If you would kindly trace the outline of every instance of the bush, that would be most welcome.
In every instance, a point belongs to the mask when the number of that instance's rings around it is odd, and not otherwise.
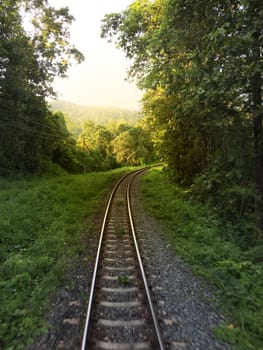
[[[71,175],[48,178],[31,178],[31,180],[0,180],[0,319],[0,349],[24,349],[31,340],[45,330],[44,316],[49,300],[49,296],[59,285],[68,283],[66,279],[67,273],[66,267],[78,254],[85,254],[83,244],[87,221],[96,210],[101,196],[109,184],[123,173],[125,168],[106,173],[92,173],[85,175]],[[43,164],[47,164],[46,171],[50,165],[50,175],[54,169],[61,169],[48,162]]]
[[[222,325],[216,330],[216,334],[233,345],[236,350],[257,350],[263,348],[263,339],[262,335],[263,323],[263,265],[263,240],[260,234],[255,235],[253,222],[251,216],[237,215],[234,220],[226,220],[225,216],[221,216],[222,212],[211,206],[212,201],[206,203],[198,201],[192,194],[191,190],[169,183],[163,173],[158,170],[153,170],[144,177],[143,186],[143,191],[146,203],[152,212],[162,223],[170,243],[180,256],[190,264],[195,272],[200,274],[218,287],[218,296],[221,307],[230,319],[230,323]],[[229,208],[237,208],[231,202]],[[190,199],[189,192],[192,196]]]

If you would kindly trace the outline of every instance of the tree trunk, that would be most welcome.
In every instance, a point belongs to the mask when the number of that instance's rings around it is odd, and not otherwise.
[[[262,82],[261,73],[258,71],[256,71],[252,79],[252,101],[254,129],[255,160],[255,177],[256,193],[255,210],[258,222],[258,227],[263,231],[263,152],[262,117]],[[253,59],[255,63],[259,63],[261,54],[260,53],[260,30],[253,34]]]

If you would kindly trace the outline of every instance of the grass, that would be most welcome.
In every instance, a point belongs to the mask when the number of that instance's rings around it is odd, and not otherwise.
[[[112,182],[128,169],[119,169],[111,172],[64,176],[53,178],[40,178],[29,181],[23,180],[6,180],[0,179],[0,314],[0,348],[8,350],[17,349],[24,349],[35,337],[44,332],[47,328],[43,318],[48,309],[49,297],[53,291],[61,285],[67,283],[67,265],[80,254],[85,255],[84,237],[89,223],[89,219],[98,208],[102,195]]]
[[[131,285],[131,281],[129,276],[123,275],[119,275],[118,278],[118,282],[120,285],[127,286]]]
[[[193,270],[218,287],[218,303],[230,321],[226,324],[222,323],[215,331],[218,336],[232,345],[235,350],[256,350],[263,349],[263,264],[263,242],[259,240],[257,246],[246,250],[239,245],[234,239],[226,239],[226,237],[238,236],[236,228],[230,224],[226,225],[213,209],[207,205],[190,200],[183,189],[169,183],[160,169],[154,169],[144,176],[142,187],[146,204],[154,216],[161,221],[171,245],[180,256],[191,265]]]

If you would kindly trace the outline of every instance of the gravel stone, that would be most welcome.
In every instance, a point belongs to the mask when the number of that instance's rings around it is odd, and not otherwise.
[[[157,316],[167,349],[204,350],[231,350],[231,346],[215,338],[213,332],[213,328],[217,326],[225,319],[217,310],[213,301],[215,301],[214,291],[212,287],[207,285],[201,278],[193,274],[187,264],[183,262],[169,246],[167,239],[159,222],[148,214],[143,204],[143,199],[140,190],[140,175],[135,180],[132,186],[132,205],[136,230],[145,271],[151,290],[152,299],[155,305]]]
[[[213,333],[212,329],[225,319],[219,314],[212,302],[214,298],[213,289],[200,278],[193,275],[187,265],[170,249],[169,244],[158,221],[149,215],[144,208],[142,196],[139,189],[140,185],[140,177],[137,177],[132,187],[132,209],[135,214],[135,225],[145,271],[150,287],[151,294],[167,349],[176,350],[231,350],[230,346],[216,339]],[[86,255],[76,257],[75,262],[67,269],[71,281],[70,286],[63,286],[51,297],[50,304],[52,308],[46,317],[49,327],[49,331],[38,339],[25,350],[54,350],[58,349],[69,350],[80,349],[81,345],[83,328],[85,323],[87,303],[92,277],[94,263],[97,250],[97,245],[103,216],[103,209],[106,205],[106,196],[103,203],[100,207],[100,211],[92,220],[92,232],[85,233],[82,244],[87,248]],[[111,300],[114,301],[114,294]]]
[[[25,350],[73,350],[81,348],[82,337],[87,308],[87,302],[92,278],[94,263],[96,257],[97,247],[103,212],[99,211],[90,221],[88,226],[93,228],[88,229],[83,235],[83,244],[86,248],[86,254],[77,256],[68,268],[67,272],[68,276],[69,285],[62,286],[50,299],[51,310],[46,314],[46,321],[49,328],[47,333],[39,337],[33,344],[28,346]]]

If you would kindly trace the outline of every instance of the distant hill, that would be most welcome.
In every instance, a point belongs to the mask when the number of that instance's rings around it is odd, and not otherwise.
[[[66,101],[61,101],[52,101],[50,104],[51,109],[54,111],[60,111],[64,113],[66,121],[67,126],[70,132],[76,137],[79,135],[83,127],[84,121],[90,120],[98,124],[105,125],[112,121],[120,121],[124,123],[134,124],[141,118],[140,112],[123,109],[119,108],[109,107],[93,107],[80,105]]]

